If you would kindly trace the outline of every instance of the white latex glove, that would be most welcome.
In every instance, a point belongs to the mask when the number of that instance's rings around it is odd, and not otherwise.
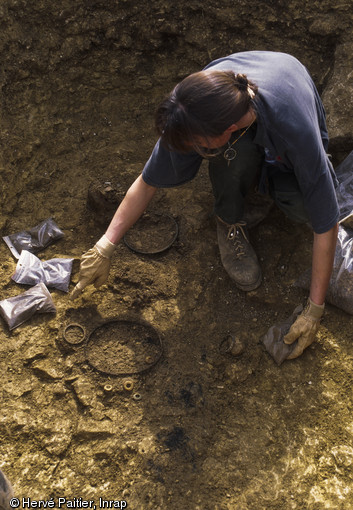
[[[110,269],[111,259],[116,245],[110,242],[104,234],[99,241],[92,248],[82,255],[79,276],[79,280],[72,292],[70,298],[73,300],[77,298],[87,285],[93,284],[97,288],[104,284],[108,277]]]
[[[316,334],[318,330],[321,318],[323,314],[325,305],[316,305],[309,297],[307,303],[307,304],[302,313],[300,314],[292,325],[289,331],[283,339],[285,344],[291,344],[297,340],[298,342],[291,354],[286,359],[293,359],[301,355],[306,348],[313,343],[316,338]]]

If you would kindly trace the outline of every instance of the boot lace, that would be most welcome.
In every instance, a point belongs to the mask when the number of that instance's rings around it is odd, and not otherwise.
[[[229,226],[228,234],[227,235],[227,239],[233,243],[236,257],[240,259],[245,256],[243,237],[247,243],[249,241],[246,234],[244,229],[246,226],[246,222],[241,222],[241,221]]]

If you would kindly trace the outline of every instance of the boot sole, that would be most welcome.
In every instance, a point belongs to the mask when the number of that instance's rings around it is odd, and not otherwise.
[[[257,281],[253,283],[246,285],[238,284],[240,283],[235,280],[233,278],[233,280],[235,283],[236,287],[243,291],[250,291],[254,290],[260,286],[262,281],[262,273],[260,273],[260,275]]]

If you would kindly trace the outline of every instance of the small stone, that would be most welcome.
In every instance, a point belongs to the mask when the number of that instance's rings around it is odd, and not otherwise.
[[[244,352],[245,348],[245,347],[242,341],[237,337],[235,337],[233,346],[232,347],[230,350],[230,354],[233,356],[238,356],[242,354]]]
[[[52,392],[55,396],[60,397],[64,396],[68,393],[68,389],[60,382],[58,382],[51,387]]]
[[[92,406],[93,408],[96,404],[96,391],[93,385],[88,381],[81,377],[79,377],[73,382],[72,386],[79,401],[83,406],[87,407]]]
[[[46,356],[44,349],[35,345],[34,345],[30,347],[25,351],[23,358],[27,363],[29,363],[42,358],[45,358]]]
[[[63,377],[63,373],[55,368],[51,366],[50,362],[47,360],[43,360],[41,361],[36,363],[32,365],[32,369],[36,376],[48,380],[57,380],[62,378]]]
[[[101,421],[87,420],[86,418],[80,420],[77,427],[76,436],[81,438],[90,439],[100,439],[113,436],[114,434],[112,429],[112,425],[110,420]]]

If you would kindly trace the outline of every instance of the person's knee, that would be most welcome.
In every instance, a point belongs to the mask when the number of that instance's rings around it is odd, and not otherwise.
[[[292,221],[299,224],[310,224],[309,216],[303,202],[302,196],[299,192],[291,191],[272,191],[271,196],[280,210]]]

